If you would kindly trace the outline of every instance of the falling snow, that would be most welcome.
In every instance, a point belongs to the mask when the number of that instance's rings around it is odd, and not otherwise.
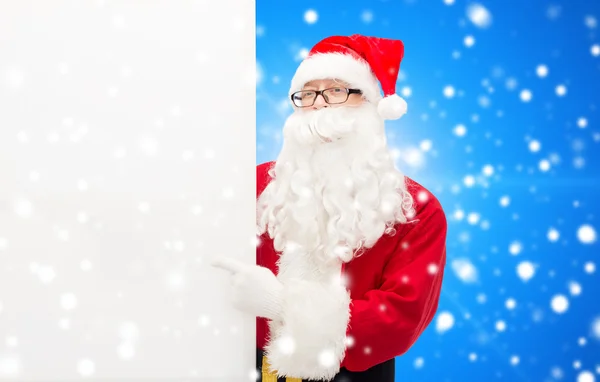
[[[551,167],[551,163],[550,161],[546,159],[539,160],[538,167],[541,172],[545,172],[549,171]]]
[[[489,10],[481,4],[477,3],[472,3],[467,8],[467,16],[472,23],[476,26],[480,28],[489,28],[492,23],[492,16]]]
[[[498,332],[504,332],[506,329],[506,322],[501,320],[500,320],[496,322],[495,327]]]
[[[92,376],[95,372],[96,370],[95,365],[93,361],[89,359],[83,359],[78,362],[77,366],[77,370],[80,375],[84,377],[88,377]]]
[[[509,247],[509,253],[514,256],[520,254],[522,251],[523,250],[521,242],[517,241],[513,242],[512,242]]]
[[[63,309],[69,311],[75,309],[77,306],[78,302],[77,298],[74,293],[65,293],[61,295],[60,300],[60,304]]]
[[[577,381],[575,382],[595,382],[595,375],[591,372],[586,370],[581,372],[580,372],[577,377]]]
[[[435,328],[438,333],[443,333],[449,330],[454,326],[455,322],[454,316],[449,312],[445,311],[444,312],[440,312],[437,316]]]
[[[468,35],[467,37],[466,35],[463,41],[465,47],[470,48],[474,46],[475,44],[475,39],[472,35]]]
[[[584,266],[584,271],[589,274],[593,274],[595,272],[596,268],[595,263],[591,262],[586,262]]]
[[[517,304],[515,300],[516,299],[510,298],[508,299],[507,299],[505,303],[505,307],[509,310],[511,310],[515,309]]]
[[[371,11],[365,10],[361,15],[361,21],[362,19],[363,23],[368,24],[372,22],[373,22],[374,15],[373,14]]]
[[[558,230],[554,228],[550,228],[547,233],[547,237],[550,242],[556,242],[560,238],[560,234]]]
[[[595,17],[592,15],[586,15],[584,19],[584,24],[587,28],[591,29],[595,29],[597,26],[598,25],[596,17]]]
[[[533,153],[539,152],[541,148],[541,143],[537,140],[531,140],[529,143],[529,150]]]
[[[396,90],[410,103],[408,117],[387,127],[393,158],[399,167],[438,196],[448,216],[448,271],[433,328],[421,337],[419,351],[410,358],[405,380],[442,379],[432,374],[437,368],[450,381],[473,372],[473,380],[510,380],[526,373],[530,378],[595,382],[600,369],[588,356],[600,340],[600,315],[590,310],[597,287],[598,220],[596,176],[599,135],[595,94],[599,67],[598,14],[581,13],[567,3],[551,2],[533,10],[527,20],[506,22],[506,12],[491,3],[438,0],[425,12],[416,1],[368,3],[369,9],[338,9],[326,3],[271,17],[264,11],[256,28],[259,62],[247,79],[269,95],[257,100],[257,160],[273,160],[281,138],[282,116],[290,112],[286,85],[298,62],[306,57],[317,36],[325,36],[333,24],[357,24],[377,36],[399,28],[397,18],[408,17],[430,34],[407,38],[406,62]],[[140,52],[140,61],[116,48],[140,24],[133,14],[117,9],[101,17],[106,29],[97,32],[116,36],[110,52],[95,44],[73,56],[54,45],[46,50],[66,53],[61,56],[10,55],[0,70],[0,86],[5,93],[3,119],[2,150],[9,164],[4,186],[6,197],[0,228],[0,256],[3,260],[2,278],[19,277],[19,291],[40,293],[56,316],[48,321],[53,334],[109,343],[110,357],[122,363],[141,360],[142,351],[150,355],[149,340],[162,336],[178,343],[187,338],[199,343],[213,337],[221,339],[239,332],[206,304],[190,303],[182,292],[196,296],[202,261],[203,226],[219,223],[226,234],[232,217],[211,215],[212,201],[198,189],[206,163],[213,167],[230,155],[215,142],[198,139],[197,128],[227,129],[217,121],[197,120],[197,98],[188,104],[184,95],[164,89],[149,76],[173,79],[180,69],[164,73]],[[28,332],[15,325],[3,334],[5,350],[0,356],[0,378],[13,379],[34,367],[26,355],[31,343]],[[202,45],[202,52],[184,44],[181,35],[171,44],[165,28],[155,23],[174,63],[193,63],[192,73],[209,73],[219,58]],[[94,379],[113,367],[87,346],[65,363],[70,373]],[[544,333],[544,348],[566,351],[564,362],[545,358],[542,350],[519,348],[520,341],[528,343],[531,333]],[[228,179],[215,187],[215,199],[226,208],[245,192]],[[430,35],[439,37],[440,53],[434,50],[427,65],[420,65],[413,46],[425,46]],[[164,292],[170,297],[151,301],[160,316],[144,318],[127,309]],[[7,289],[0,305],[0,318],[16,318],[20,308]],[[80,73],[91,73],[84,57],[109,56],[111,63],[86,80]],[[62,100],[67,91],[99,103],[92,111]],[[169,323],[167,313],[184,308],[191,317],[191,328],[178,327],[176,319]],[[143,94],[133,92],[133,81],[142,78],[153,91],[150,105]],[[155,290],[134,294],[141,276],[156,277]],[[165,163],[174,163],[172,173],[186,178],[183,183],[163,178]],[[110,220],[110,210],[131,212],[125,224]],[[526,55],[513,55],[515,46],[545,46]],[[317,355],[321,365],[332,365],[333,352],[324,350]],[[456,370],[438,367],[440,358],[464,365]],[[52,108],[57,115],[36,113],[34,101]],[[244,23],[233,14],[226,30],[240,30]],[[22,108],[23,99],[31,99],[32,113],[8,114]],[[84,286],[90,282],[109,299],[101,301]],[[278,343],[284,352],[294,352],[293,338]],[[198,378],[200,366],[191,364],[182,372]],[[114,318],[102,309],[114,307],[124,314]],[[76,159],[61,164],[52,159],[74,154]],[[34,100],[50,83],[55,92]],[[161,44],[154,44],[147,57],[157,57]],[[428,274],[440,273],[438,265],[426,264]],[[243,244],[256,246],[260,240],[247,236]],[[548,37],[554,33],[573,37],[558,41]],[[97,317],[84,317],[97,302]],[[186,237],[186,218],[196,228]],[[377,349],[359,344],[367,356]],[[92,94],[72,86],[86,83]],[[524,14],[523,6],[514,5],[513,14]],[[120,259],[116,266],[107,262],[113,254]],[[152,180],[144,184],[142,174],[151,172]],[[92,6],[103,9],[108,3],[98,0]],[[431,199],[425,193],[416,197],[422,203]],[[175,352],[177,347],[169,341],[164,346]],[[346,343],[350,348],[357,342],[350,336]],[[192,168],[192,177],[178,172]],[[165,204],[170,194],[177,203]],[[125,286],[116,281],[125,274]],[[248,379],[258,379],[253,369]],[[135,186],[148,192],[134,193]],[[121,205],[119,195],[128,195]],[[137,100],[144,106],[135,111]],[[177,57],[178,44],[184,52]]]
[[[34,208],[33,203],[29,200],[25,198],[19,198],[13,203],[13,208],[15,213],[18,217],[26,219],[31,217],[34,213]]]
[[[478,275],[477,270],[473,264],[467,259],[457,259],[451,262],[451,267],[455,274],[462,282],[467,283],[472,283],[477,281]]]
[[[599,341],[600,341],[600,317],[596,317],[592,322],[591,327],[591,332],[594,337]]]
[[[549,70],[547,66],[543,64],[541,64],[536,67],[536,73],[538,77],[543,78],[547,77],[549,72]]]
[[[566,296],[562,295],[556,295],[552,297],[551,302],[551,307],[554,312],[558,314],[562,314],[566,312],[569,307],[569,301]]]
[[[579,296],[582,292],[582,288],[581,284],[575,281],[571,281],[568,286],[570,295],[573,296]]]
[[[457,137],[462,137],[466,135],[467,134],[467,130],[466,126],[462,124],[459,124],[454,127],[453,132]]]
[[[307,10],[304,14],[304,21],[308,24],[312,24],[316,23],[318,19],[318,15],[316,11],[311,9],[312,10]]]
[[[447,98],[453,98],[455,95],[456,91],[454,87],[450,85],[448,85],[443,88],[443,95]]]
[[[591,244],[595,243],[597,239],[596,231],[594,227],[588,224],[584,224],[579,227],[577,231],[577,237],[580,242],[580,243],[588,245]]]
[[[4,376],[11,377],[16,376],[20,374],[21,368],[21,362],[19,358],[15,356],[8,356],[6,357],[0,357],[0,376]]]
[[[529,102],[532,100],[533,96],[532,91],[527,89],[523,89],[520,93],[520,97],[521,101],[525,102]]]
[[[521,261],[517,266],[517,267],[516,271],[518,276],[522,281],[526,282],[532,279],[535,274],[536,268],[534,264],[529,261]]]
[[[336,363],[335,355],[333,351],[333,350],[325,349],[327,350],[322,350],[318,355],[319,364],[324,367],[330,367]]]

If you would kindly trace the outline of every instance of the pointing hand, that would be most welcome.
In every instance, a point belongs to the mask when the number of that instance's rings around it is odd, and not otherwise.
[[[237,260],[229,258],[217,258],[211,264],[213,267],[227,271],[231,274],[232,288],[232,302],[235,308],[241,311],[248,313],[257,317],[262,317],[270,319],[279,319],[281,310],[281,303],[283,286],[272,271],[264,267],[245,264]]]

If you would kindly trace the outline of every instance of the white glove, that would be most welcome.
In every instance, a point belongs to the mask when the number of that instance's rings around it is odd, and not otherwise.
[[[232,302],[235,308],[242,311],[258,317],[262,317],[273,320],[277,320],[281,317],[283,285],[277,278],[274,273],[267,268],[256,265],[248,265],[233,259],[227,258],[220,258],[213,261],[210,265],[229,271],[232,275]]]

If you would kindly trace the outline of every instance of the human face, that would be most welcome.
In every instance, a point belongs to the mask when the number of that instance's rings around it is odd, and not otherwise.
[[[364,101],[363,95],[359,93],[360,89],[354,89],[348,84],[339,80],[325,79],[315,80],[306,83],[302,89],[304,91],[322,91],[328,88],[329,104],[324,98],[328,95],[318,94],[312,106],[302,107],[299,109],[306,110],[318,110],[324,108],[334,108],[343,106],[350,107],[356,107],[361,105]],[[333,99],[336,93],[339,93],[340,100],[347,96],[347,100],[343,102],[337,102]]]

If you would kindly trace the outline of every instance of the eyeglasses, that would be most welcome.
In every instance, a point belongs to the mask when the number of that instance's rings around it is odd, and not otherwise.
[[[347,101],[351,93],[352,94],[362,94],[362,91],[358,89],[349,89],[341,87],[337,87],[335,88],[330,88],[322,90],[305,90],[296,92],[291,95],[291,99],[294,105],[300,108],[313,106],[318,96],[322,95],[326,103],[331,104],[341,104]]]

